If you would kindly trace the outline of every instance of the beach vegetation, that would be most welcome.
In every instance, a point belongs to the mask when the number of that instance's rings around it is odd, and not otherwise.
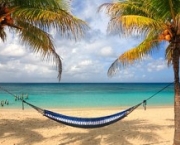
[[[39,53],[42,58],[48,60],[52,60],[56,64],[58,72],[58,76],[59,80],[61,79],[62,69],[62,64],[61,59],[59,55],[56,51],[53,43],[53,39],[51,33],[50,35],[50,30],[53,30],[60,36],[59,39],[65,38],[77,40],[82,37],[83,37],[87,29],[89,28],[86,22],[72,15],[70,8],[70,1],[60,0],[0,0],[0,37],[2,41],[5,41],[7,37],[7,27],[12,31],[9,31],[16,34],[22,44],[29,48],[35,53]]]
[[[110,18],[107,29],[108,33],[113,34],[117,34],[124,37],[131,36],[140,36],[143,38],[139,45],[135,46],[134,48],[130,49],[122,54],[113,62],[108,70],[108,75],[112,76],[118,72],[116,71],[127,66],[143,60],[147,55],[151,55],[161,47],[166,45],[162,45],[162,43],[166,42],[167,46],[165,50],[165,60],[167,61],[167,65],[173,67],[174,75],[174,126],[175,130],[174,135],[174,142],[173,140],[174,145],[180,145],[180,96],[179,73],[179,68],[180,46],[180,1],[176,0],[120,0],[113,3],[107,3],[103,4],[99,7],[99,11],[105,12]]]

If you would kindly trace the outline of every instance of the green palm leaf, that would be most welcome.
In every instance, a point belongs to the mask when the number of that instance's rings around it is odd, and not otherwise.
[[[173,54],[172,56],[173,52],[173,48],[174,46],[173,45],[175,44],[170,44],[166,49],[165,57],[167,61],[169,67],[172,63],[172,58]]]
[[[51,59],[51,58],[56,62],[59,74],[58,75],[59,80],[61,77],[62,69],[62,65],[60,57],[56,52],[54,46],[52,42],[54,42],[53,41],[50,35],[47,33],[36,27],[35,27],[32,25],[31,24],[19,21],[18,24],[24,28],[19,32],[19,36],[21,41],[21,43],[25,45],[31,49],[36,53],[40,53],[41,54],[43,59]],[[23,29],[27,27],[29,29]],[[38,36],[37,34],[38,32]]]
[[[3,27],[0,27],[0,37],[2,40],[3,41],[7,40],[6,39],[6,34]]]
[[[124,34],[129,36],[131,35],[138,34],[142,34],[142,33],[147,35],[147,33],[153,29],[157,29],[158,28],[163,29],[163,27],[165,27],[164,23],[158,22],[156,20],[142,16],[134,15],[126,15],[124,16],[117,17],[113,19],[112,19],[108,26],[108,32],[113,33],[118,33],[120,35],[124,35]]]
[[[126,66],[134,63],[143,59],[146,55],[151,54],[153,53],[154,49],[158,49],[158,37],[157,33],[154,32],[156,31],[151,31],[147,36],[147,38],[143,40],[143,42],[138,45],[138,46],[127,51],[120,55],[119,58],[114,61],[111,65],[108,70],[108,76],[112,76],[120,69],[118,68],[126,67]]]
[[[87,23],[77,18],[70,13],[70,3],[64,0],[7,0],[2,0],[1,3],[2,6],[1,11],[4,7],[8,7],[8,12],[0,14],[0,18],[2,18],[0,22],[1,27],[7,26],[11,29],[15,29],[15,30],[20,37],[20,41],[24,44],[32,49],[36,53],[40,53],[44,59],[52,59],[56,64],[58,69],[59,75],[58,73],[59,80],[62,72],[62,63],[60,57],[56,52],[53,44],[53,40],[48,33],[50,29],[56,29],[57,33],[64,37],[76,40],[84,36],[86,30],[89,29]],[[0,36],[2,40],[5,40],[5,33],[3,28],[0,32]],[[11,21],[7,20],[11,19]]]

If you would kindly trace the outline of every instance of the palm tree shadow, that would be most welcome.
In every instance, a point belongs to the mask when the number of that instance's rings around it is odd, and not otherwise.
[[[42,120],[31,118],[29,118],[24,120],[10,119],[1,119],[0,122],[0,137],[1,139],[11,137],[17,138],[21,138],[23,140],[18,144],[23,144],[21,145],[27,144],[27,139],[31,144],[35,143],[38,143],[44,140],[45,138],[39,133],[34,130],[38,129],[36,130],[50,127],[48,128],[59,126],[59,124],[58,124],[47,119],[48,120]],[[62,124],[61,127],[64,127]]]
[[[167,121],[172,122],[173,122],[173,124],[174,124],[174,120],[175,119],[166,119]],[[175,125],[168,125],[169,128],[174,128],[174,126]]]
[[[72,145],[76,142],[81,145],[94,145],[105,144],[112,145],[110,144],[127,145],[132,145],[132,143],[128,140],[135,139],[139,139],[152,142],[157,142],[159,137],[157,135],[154,131],[163,129],[164,126],[159,125],[149,124],[144,120],[123,120],[108,126],[102,128],[90,129],[85,129],[85,133],[80,131],[75,133],[67,132],[64,133],[60,130],[58,135],[56,135],[52,137],[46,137],[46,138],[40,133],[35,130],[40,130],[45,128],[54,129],[58,128],[62,129],[62,128],[66,127],[67,130],[72,128],[48,119],[44,120],[36,119],[32,118],[28,118],[24,120],[10,119],[12,120],[6,119],[1,119],[0,122],[0,138],[2,139],[10,137],[18,138],[22,139],[20,143],[18,144],[23,144],[21,145],[27,144],[27,140],[32,144],[39,143],[47,139],[53,139],[57,140],[57,145],[59,141],[59,138],[61,138],[59,145]],[[48,134],[48,129],[47,132]]]
[[[81,145],[89,144],[90,145],[92,144],[95,145],[105,144],[112,145],[110,144],[114,145],[118,144],[119,145],[132,145],[132,143],[128,140],[133,139],[138,139],[151,142],[158,142],[159,136],[153,131],[162,129],[165,126],[161,126],[152,124],[146,124],[148,123],[144,120],[133,120],[129,121],[120,121],[114,124],[110,125],[109,126],[97,129],[91,129],[86,133],[72,133],[64,134],[63,140],[60,141],[62,142],[58,145],[72,145],[76,142],[81,142]]]

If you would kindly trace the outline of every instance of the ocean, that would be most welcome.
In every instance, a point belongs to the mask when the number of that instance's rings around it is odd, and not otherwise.
[[[147,101],[147,106],[173,106],[174,98],[174,85],[169,83],[0,83],[0,101],[4,100],[8,100],[9,104],[3,106],[3,108],[17,108],[22,109],[22,102],[19,100],[15,100],[15,97],[13,95],[19,96],[19,97],[23,95],[26,101],[39,107],[44,109],[53,108],[75,109],[78,108],[107,108],[132,106],[137,104],[150,97],[153,97]],[[25,105],[25,108],[29,108],[29,106]],[[26,100],[26,95],[29,97]],[[0,109],[2,108],[0,104]]]

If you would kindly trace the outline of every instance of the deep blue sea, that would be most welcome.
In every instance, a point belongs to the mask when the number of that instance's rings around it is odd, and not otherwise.
[[[147,106],[172,106],[174,101],[174,93],[173,84],[172,84],[162,91],[159,91],[171,83],[0,83],[0,101],[4,100],[8,100],[9,105],[4,105],[3,109],[4,108],[20,108],[21,110],[22,105],[21,101],[15,101],[15,97],[9,93],[10,93],[21,96],[23,93],[25,97],[28,93],[28,98],[26,101],[31,103],[39,107],[44,108],[63,108],[67,109],[82,108],[97,108],[118,107],[122,107],[135,105],[152,96],[154,96],[147,102]],[[8,90],[9,94],[5,91],[3,89]],[[24,108],[29,108],[26,104]],[[0,110],[2,107],[0,105]]]

